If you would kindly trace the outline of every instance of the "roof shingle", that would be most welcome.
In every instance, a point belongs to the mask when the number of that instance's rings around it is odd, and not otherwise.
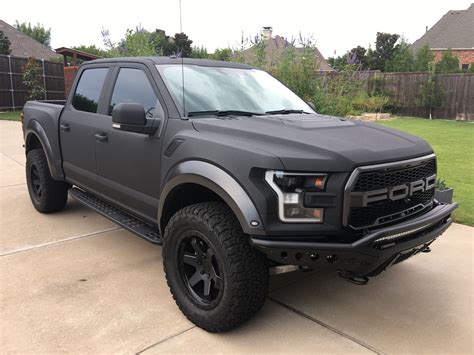
[[[415,51],[427,44],[430,48],[445,49],[452,48],[450,49],[470,48],[474,49],[474,4],[473,4],[466,10],[450,10],[428,31],[423,36],[413,43],[412,48]]]
[[[11,43],[10,47],[12,56],[25,57],[34,57],[37,59],[43,59],[48,60],[54,57],[58,57],[59,55],[46,46],[45,46],[12,26],[0,19],[0,29],[7,36]]]

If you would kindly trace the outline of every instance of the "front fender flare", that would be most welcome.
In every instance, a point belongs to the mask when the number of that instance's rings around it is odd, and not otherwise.
[[[254,204],[248,195],[238,182],[233,177],[223,170],[216,166],[206,162],[200,161],[187,161],[177,165],[167,176],[167,180],[162,191],[158,211],[158,219],[160,226],[164,207],[167,202],[167,198],[174,188],[182,184],[191,183],[197,184],[207,188],[217,194],[231,208],[238,220],[245,234],[261,235],[264,234],[264,227],[261,219]]]

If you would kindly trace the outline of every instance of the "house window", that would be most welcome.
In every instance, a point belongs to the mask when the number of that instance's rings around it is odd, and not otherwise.
[[[468,70],[470,65],[468,64],[462,64],[461,69],[464,70]]]

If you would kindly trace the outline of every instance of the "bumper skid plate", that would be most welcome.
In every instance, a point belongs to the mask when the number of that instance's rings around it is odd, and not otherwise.
[[[396,225],[372,231],[360,239],[352,243],[295,242],[287,239],[252,237],[250,242],[269,257],[268,258],[281,264],[305,266],[314,269],[330,268],[336,270],[340,276],[350,280],[365,280],[369,277],[377,275],[389,267],[421,252],[429,250],[429,245],[445,231],[452,223],[450,216],[453,210],[457,208],[457,203],[451,204],[438,204],[432,210],[418,217]]]

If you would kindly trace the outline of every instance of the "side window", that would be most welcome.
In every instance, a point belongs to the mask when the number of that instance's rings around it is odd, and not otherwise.
[[[73,97],[72,102],[73,107],[78,110],[87,112],[96,113],[102,88],[109,68],[91,68],[83,71]]]
[[[114,106],[120,103],[137,103],[142,104],[148,117],[153,117],[155,107],[158,105],[157,97],[145,73],[141,69],[126,68],[122,68],[119,72],[114,88],[109,109],[109,115],[111,115]]]

